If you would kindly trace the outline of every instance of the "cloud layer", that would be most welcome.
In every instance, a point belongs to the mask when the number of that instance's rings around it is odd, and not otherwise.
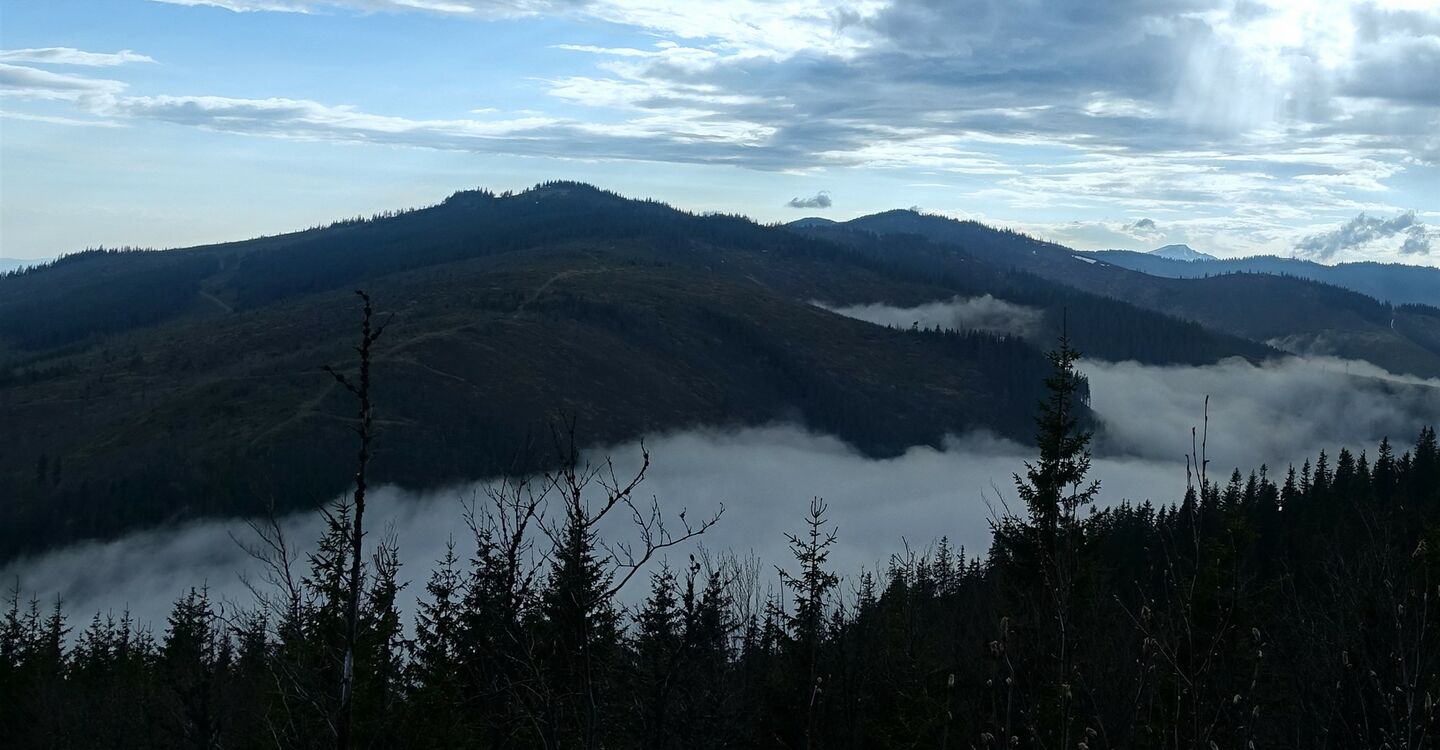
[[[782,531],[797,528],[809,497],[825,496],[842,539],[833,562],[847,574],[874,567],[907,545],[923,548],[942,535],[978,554],[988,548],[989,520],[1001,499],[1013,501],[1011,477],[1033,453],[1027,447],[979,433],[951,439],[941,449],[918,447],[887,461],[865,458],[840,441],[787,425],[732,431],[701,430],[652,437],[646,442],[656,462],[644,489],[673,513],[685,507],[692,519],[725,505],[723,521],[703,540],[706,547],[756,553],[769,566],[787,559]],[[1343,446],[1371,450],[1387,434],[1399,448],[1409,443],[1422,424],[1440,422],[1440,383],[1397,378],[1364,363],[1289,359],[1261,366],[1234,360],[1210,367],[1151,367],[1128,363],[1086,362],[1094,406],[1103,419],[1093,474],[1103,481],[1102,503],[1130,499],[1171,503],[1183,495],[1191,427],[1201,424],[1208,393],[1212,477],[1223,480],[1233,466],[1246,470],[1267,462],[1277,475],[1288,465]],[[232,538],[246,539],[250,532],[241,521],[216,521],[136,534],[109,543],[80,545],[5,566],[0,577],[42,597],[63,596],[74,617],[129,606],[139,620],[159,627],[172,601],[191,585],[207,584],[216,597],[247,606],[249,597],[237,574],[255,568]],[[480,484],[415,494],[382,487],[374,493],[370,527],[396,534],[408,576],[423,576],[453,535],[463,553],[468,545],[461,509]],[[306,543],[318,537],[320,521],[310,513],[284,519],[289,538]],[[634,468],[640,453],[634,444],[590,451],[589,456],[613,455],[622,471]],[[422,588],[423,578],[407,589],[412,598]]]

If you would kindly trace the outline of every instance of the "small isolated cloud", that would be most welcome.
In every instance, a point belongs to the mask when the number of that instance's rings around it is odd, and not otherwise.
[[[154,59],[146,55],[137,53],[127,49],[114,53],[95,53],[68,47],[50,47],[8,50],[0,50],[0,61],[96,67],[110,67],[133,63],[155,63]]]
[[[806,198],[796,197],[787,202],[787,206],[799,209],[812,209],[817,208],[826,209],[832,207],[832,201],[829,191],[820,191],[813,196]]]
[[[1431,249],[1431,239],[1428,229],[1417,217],[1414,211],[1408,211],[1388,220],[1370,216],[1362,212],[1336,230],[1307,236],[1296,245],[1296,250],[1301,254],[1320,260],[1326,260],[1346,251],[1360,249],[1377,242],[1399,236],[1404,238],[1399,252],[1409,255],[1428,255]]]
[[[1155,221],[1149,218],[1142,218],[1132,223],[1126,224],[1121,228],[1123,233],[1128,234],[1139,239],[1153,240],[1163,235]]]

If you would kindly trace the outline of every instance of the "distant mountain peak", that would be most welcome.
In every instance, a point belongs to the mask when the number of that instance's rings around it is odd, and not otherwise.
[[[1171,244],[1153,250],[1148,254],[1173,260],[1188,261],[1203,261],[1218,260],[1216,256],[1197,251],[1185,244]]]
[[[795,228],[802,228],[822,226],[831,226],[839,223],[833,220],[821,217],[806,217],[790,222],[787,226]]]

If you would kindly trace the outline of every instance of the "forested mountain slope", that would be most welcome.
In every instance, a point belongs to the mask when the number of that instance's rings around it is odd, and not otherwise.
[[[930,248],[953,262],[944,272],[899,261],[884,243],[835,243],[724,216],[693,216],[654,202],[628,200],[584,185],[557,182],[515,195],[461,192],[438,206],[276,237],[165,252],[88,252],[0,280],[0,519],[0,558],[71,539],[98,537],[171,520],[311,506],[342,491],[350,478],[349,404],[320,367],[349,363],[356,333],[353,288],[365,287],[393,322],[384,335],[375,369],[383,433],[374,479],[421,488],[544,465],[553,459],[550,429],[573,417],[581,441],[598,444],[683,427],[794,420],[843,438],[870,454],[889,455],[973,427],[1024,437],[1046,362],[1030,342],[986,335],[888,330],[826,312],[809,302],[910,304],[990,292],[1045,310],[1048,329],[1056,331],[1065,310],[1078,342],[1100,358],[1193,363],[1272,353],[1266,347],[968,258],[947,247]]]
[[[572,418],[586,442],[618,441],[654,431],[706,424],[752,424],[794,417],[879,454],[894,452],[970,426],[1023,433],[1044,360],[1022,342],[982,336],[913,335],[850,320],[758,287],[672,266],[641,265],[622,253],[586,248],[541,248],[515,257],[463,261],[367,281],[366,286],[394,321],[384,335],[375,372],[384,438],[374,467],[377,480],[421,487],[536,467],[552,457],[550,428]],[[266,497],[288,508],[306,506],[342,491],[348,479],[350,403],[317,367],[349,362],[355,308],[350,293],[335,290],[229,315],[180,320],[120,334],[36,365],[0,390],[5,492],[4,547],[13,552],[41,540],[104,535],[138,524],[199,515],[263,512]]]
[[[1157,312],[1197,322],[1205,327],[1301,353],[1333,355],[1367,360],[1392,371],[1428,377],[1440,376],[1440,345],[1434,332],[1440,324],[1440,309],[1419,305],[1391,306],[1352,291],[1298,278],[1260,274],[1232,274],[1190,279],[1161,278],[1110,264],[1050,242],[972,222],[900,210],[863,217],[835,226],[796,229],[808,235],[839,238],[848,232],[925,240],[915,251],[898,242],[897,252],[912,254],[938,271],[947,265],[932,261],[931,243],[947,244],[988,264],[1029,273],[1085,291],[1117,299]]]

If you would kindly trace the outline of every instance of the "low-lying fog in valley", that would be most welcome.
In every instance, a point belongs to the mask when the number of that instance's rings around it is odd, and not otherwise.
[[[898,307],[881,304],[867,304],[840,306],[814,301],[811,304],[848,317],[898,329],[920,328],[927,329],[938,327],[943,329],[974,330],[1032,338],[1042,329],[1044,310],[1017,304],[986,294],[977,297],[965,298],[957,297],[947,301],[938,301],[911,307]]]
[[[989,519],[1014,497],[1012,476],[1033,453],[1030,447],[984,434],[956,435],[939,448],[916,447],[892,459],[869,459],[838,440],[789,424],[730,431],[698,429],[646,439],[654,463],[640,494],[655,497],[671,516],[684,508],[694,520],[725,506],[724,518],[700,540],[705,548],[758,557],[763,575],[774,582],[774,565],[790,564],[783,531],[799,531],[809,498],[825,497],[840,541],[831,560],[838,570],[852,577],[863,568],[884,567],[887,557],[907,548],[924,549],[943,535],[972,554],[983,554],[988,545]],[[1392,375],[1364,362],[1291,358],[1259,365],[1236,359],[1205,367],[1165,367],[1082,361],[1099,418],[1092,476],[1102,481],[1101,502],[1140,501],[1175,503],[1184,494],[1191,427],[1201,425],[1208,396],[1210,477],[1224,482],[1234,467],[1246,473],[1266,462],[1278,482],[1289,464],[1298,465],[1323,449],[1334,455],[1341,446],[1374,454],[1377,442],[1387,434],[1402,452],[1422,426],[1440,421],[1440,383]],[[246,607],[252,601],[240,575],[257,567],[237,541],[254,537],[244,521],[230,519],[138,533],[108,543],[88,543],[8,564],[0,577],[45,600],[61,595],[72,618],[84,620],[96,611],[130,612],[159,630],[174,599],[191,586],[207,585],[215,598]],[[366,528],[398,538],[410,600],[423,590],[424,579],[452,536],[463,559],[473,546],[462,517],[465,501],[484,495],[482,484],[415,493],[384,487],[373,493]],[[1025,309],[999,300],[982,298],[928,309],[928,320],[949,327],[959,314],[986,319],[990,331],[1037,325]],[[315,513],[284,517],[283,524],[290,541],[309,545],[318,537],[322,523]],[[641,457],[638,443],[588,451],[588,461],[612,457],[620,471],[633,471]],[[917,311],[869,306],[854,316],[908,327]],[[622,598],[634,600],[645,588],[638,578]],[[668,550],[676,565],[695,547]]]

